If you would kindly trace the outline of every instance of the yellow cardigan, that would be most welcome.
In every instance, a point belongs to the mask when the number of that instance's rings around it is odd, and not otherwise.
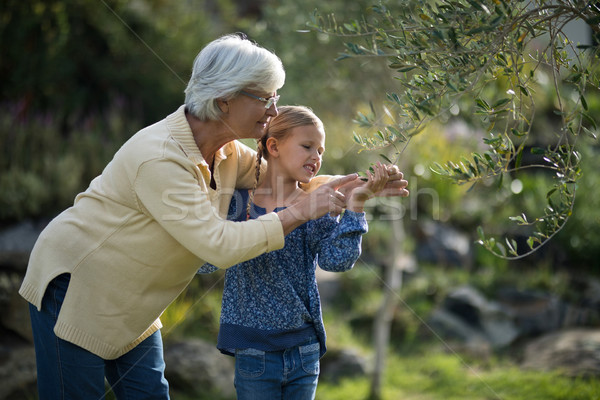
[[[225,219],[232,194],[236,187],[251,187],[254,179],[255,151],[236,141],[228,143],[215,155],[214,176],[218,190],[210,189],[210,171],[195,143],[182,106],[163,120],[140,131],[124,144],[101,174],[91,182],[89,188],[77,196],[73,205],[54,219],[41,234],[32,252],[26,274],[19,293],[39,309],[48,283],[59,274],[71,273],[70,284],[54,330],[57,336],[106,359],[114,359],[127,352],[162,326],[159,317],[169,304],[178,296],[194,277],[198,268],[206,262],[226,268],[266,252],[282,248],[285,242],[281,223],[275,212],[247,222],[232,222]]]

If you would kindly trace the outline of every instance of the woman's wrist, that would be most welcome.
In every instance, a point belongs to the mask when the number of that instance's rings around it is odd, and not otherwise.
[[[282,210],[277,212],[277,213],[282,225],[284,235],[288,234],[301,225],[309,219],[304,216],[302,208],[295,205],[293,205]]]

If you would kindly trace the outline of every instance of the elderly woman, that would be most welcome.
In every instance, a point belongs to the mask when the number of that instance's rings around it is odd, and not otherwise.
[[[159,316],[193,279],[199,266],[207,262],[223,268],[283,247],[285,235],[307,220],[317,218],[330,211],[339,212],[344,205],[344,197],[337,188],[355,179],[353,175],[331,180],[314,190],[306,200],[277,213],[271,213],[255,220],[238,223],[225,220],[232,193],[236,187],[248,187],[253,183],[255,152],[234,139],[261,137],[270,118],[277,115],[277,91],[284,83],[285,74],[280,59],[270,52],[236,35],[228,35],[211,42],[197,56],[186,92],[185,104],[163,120],[141,130],[123,145],[99,177],[94,179],[87,190],[77,196],[73,205],[54,219],[41,234],[33,250],[20,294],[29,301],[36,353],[40,399],[103,399],[105,376],[118,398],[169,399],[168,384],[164,377],[164,365]],[[396,189],[400,194],[406,184],[398,173]]]

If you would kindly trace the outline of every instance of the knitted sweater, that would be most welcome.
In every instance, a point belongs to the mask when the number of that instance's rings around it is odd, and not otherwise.
[[[159,316],[190,282],[199,267],[206,262],[225,268],[263,253],[283,247],[284,237],[281,222],[274,212],[252,221],[237,223],[225,219],[234,187],[251,187],[254,177],[255,151],[236,141],[230,142],[217,152],[214,163],[214,179],[218,189],[210,189],[211,173],[196,144],[182,107],[161,121],[138,132],[125,143],[99,177],[93,180],[87,190],[76,197],[74,205],[57,216],[43,231],[33,249],[27,271],[19,293],[39,309],[48,283],[61,273],[71,273],[71,279],[55,328],[56,335],[106,359],[114,359],[125,353],[161,327]]]
[[[234,354],[236,349],[256,348],[265,351],[281,350],[299,345],[312,336],[316,336],[320,343],[321,356],[326,352],[326,336],[322,318],[320,298],[315,274],[317,266],[324,270],[339,272],[351,269],[361,252],[361,235],[367,232],[367,224],[364,213],[346,211],[340,219],[332,217],[328,214],[316,220],[309,221],[297,228],[288,235],[283,249],[264,254],[228,269],[225,275],[225,280],[220,321],[220,328],[217,347],[225,354]],[[232,199],[228,218],[237,221],[245,221],[248,190],[237,191]],[[250,218],[259,218],[265,214],[265,209],[252,205]],[[217,269],[207,264],[200,269],[199,273],[207,273]]]

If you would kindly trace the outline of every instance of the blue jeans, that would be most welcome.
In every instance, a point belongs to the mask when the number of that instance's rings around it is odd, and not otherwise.
[[[169,387],[164,375],[164,365],[162,339],[159,330],[150,336],[129,352],[114,360],[106,360],[78,346],[57,337],[53,331],[69,282],[70,276],[66,273],[54,279],[49,285],[43,298],[41,312],[34,306],[30,304],[30,311],[36,355],[38,392],[40,400],[103,400],[107,392],[105,388],[105,376],[117,399],[135,400],[140,399],[169,399]]]
[[[235,384],[238,400],[255,400],[274,399],[297,400],[314,400],[318,381],[320,346],[316,338],[303,345],[294,347],[281,351],[263,351],[255,349],[236,350],[235,359]]]

